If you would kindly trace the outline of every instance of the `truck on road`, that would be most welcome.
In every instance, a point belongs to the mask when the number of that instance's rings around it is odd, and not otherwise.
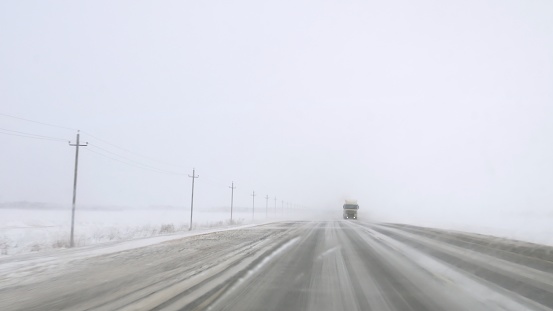
[[[358,212],[359,206],[356,200],[345,200],[345,204],[343,206],[343,218],[346,219],[358,219]]]

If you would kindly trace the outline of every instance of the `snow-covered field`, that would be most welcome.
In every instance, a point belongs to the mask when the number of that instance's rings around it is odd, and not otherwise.
[[[459,213],[455,214],[435,215],[437,214],[428,215],[413,213],[402,215],[396,213],[393,215],[374,215],[379,222],[388,222],[408,224],[419,226],[476,233],[481,234],[522,241],[553,246],[553,211],[549,213],[496,213],[482,212],[478,215]]]
[[[116,210],[102,209],[95,210],[87,209],[77,211],[75,219],[75,246],[84,246],[113,241],[118,241],[164,235],[187,231],[189,230],[190,211],[171,208],[129,209]],[[70,209],[26,209],[4,208],[0,210],[0,255],[9,255],[21,253],[35,252],[59,248],[66,248],[69,243],[71,214]],[[215,211],[208,212],[199,210],[194,212],[193,231],[209,228],[222,228],[251,223],[251,211],[234,211],[233,221],[231,225],[229,212]],[[265,214],[260,212],[257,216],[256,222],[271,220],[271,218],[265,218]]]

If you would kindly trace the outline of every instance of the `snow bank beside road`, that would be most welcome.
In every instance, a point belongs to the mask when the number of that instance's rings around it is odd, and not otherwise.
[[[188,232],[190,211],[173,209],[121,209],[119,210],[81,210],[77,211],[75,223],[75,244],[80,247],[115,241],[120,241],[151,237],[175,233]],[[9,255],[50,250],[52,249],[67,248],[69,241],[71,214],[70,210],[52,209],[5,209],[0,209],[0,255]],[[213,228],[222,228],[231,226],[229,213],[223,212],[205,212],[199,211],[194,213],[194,230]],[[234,221],[233,225],[245,224],[251,222],[251,213],[237,212],[233,216]]]
[[[16,256],[6,256],[0,257],[0,289],[15,285],[21,285],[27,282],[35,282],[37,277],[48,278],[64,267],[73,262],[80,261],[89,258],[117,253],[179,239],[188,237],[192,237],[210,233],[228,231],[242,229],[259,225],[257,224],[249,224],[223,228],[200,229],[192,231],[181,232],[169,235],[123,241],[93,245],[77,248],[63,249],[49,252],[20,254]]]

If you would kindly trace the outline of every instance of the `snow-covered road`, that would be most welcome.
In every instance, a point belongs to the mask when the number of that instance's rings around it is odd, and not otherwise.
[[[129,247],[117,251],[101,252],[88,256],[76,256],[70,252],[51,261],[29,260],[21,261],[15,256],[0,262],[0,271],[14,270],[0,275],[0,310],[286,310],[553,310],[553,247],[450,231],[399,225],[344,221],[287,221],[191,236],[137,248]]]

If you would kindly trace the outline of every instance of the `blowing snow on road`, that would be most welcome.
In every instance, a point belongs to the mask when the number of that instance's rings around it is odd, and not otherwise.
[[[85,256],[89,249],[74,249],[48,257],[31,254],[5,258],[0,261],[0,310],[383,310],[553,310],[553,251],[551,247],[473,234],[402,225],[344,221],[288,221],[202,234],[143,247],[108,253],[96,250],[97,255]]]

